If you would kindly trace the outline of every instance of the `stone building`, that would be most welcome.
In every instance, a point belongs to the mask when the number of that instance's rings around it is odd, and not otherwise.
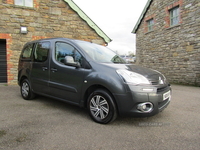
[[[77,39],[94,42],[98,44],[105,45],[111,41],[111,40],[90,18],[71,0],[0,0],[0,15],[1,13],[0,22],[0,83],[13,84],[17,84],[17,76],[18,60],[21,50],[23,46],[26,42],[38,39],[45,38],[61,37]]]
[[[148,1],[141,15],[132,32],[136,34],[136,52],[137,58],[136,63],[141,65],[147,67],[158,70],[164,74],[165,74],[171,83],[185,84],[192,85],[200,86],[200,0],[149,0]]]

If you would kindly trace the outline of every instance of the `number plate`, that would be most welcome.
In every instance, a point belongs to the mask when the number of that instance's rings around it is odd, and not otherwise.
[[[163,94],[163,101],[169,98],[170,101],[171,97],[171,91],[169,91]]]

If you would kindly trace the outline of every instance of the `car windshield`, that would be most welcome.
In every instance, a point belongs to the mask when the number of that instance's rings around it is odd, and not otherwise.
[[[79,41],[77,43],[91,58],[95,61],[101,63],[120,63],[125,64],[126,62],[119,56],[114,52],[108,48],[103,46],[92,43],[85,42]]]

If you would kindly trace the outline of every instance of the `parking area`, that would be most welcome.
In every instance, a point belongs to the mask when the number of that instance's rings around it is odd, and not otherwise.
[[[87,110],[71,105],[51,99],[43,97],[38,97],[34,100],[28,101],[23,100],[21,97],[18,86],[8,86],[0,85],[0,149],[5,150],[14,150],[18,149],[23,150],[31,149],[38,150],[66,150],[70,149],[77,150],[140,150],[146,149],[151,150],[159,149],[160,150],[167,150],[171,149],[176,150],[199,150],[200,144],[200,87],[196,87],[172,85],[172,100],[169,106],[164,111],[157,115],[149,118],[119,118],[111,124],[105,125],[98,124],[92,121],[88,115]]]

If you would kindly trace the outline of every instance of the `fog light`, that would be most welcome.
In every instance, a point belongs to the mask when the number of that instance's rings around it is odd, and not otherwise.
[[[142,105],[142,109],[145,110],[146,109],[146,105]]]
[[[149,102],[144,102],[146,103],[141,103],[137,105],[137,109],[141,111],[141,112],[148,113],[152,111],[153,109],[153,104]]]

